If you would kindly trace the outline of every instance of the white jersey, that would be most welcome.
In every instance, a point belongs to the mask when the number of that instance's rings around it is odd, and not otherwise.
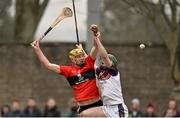
[[[122,95],[122,91],[120,79],[120,73],[118,72],[119,73],[115,76],[110,76],[110,78],[106,80],[97,79],[97,85],[99,89],[101,94],[101,98],[103,102],[104,105],[109,105],[124,104],[123,96]]]

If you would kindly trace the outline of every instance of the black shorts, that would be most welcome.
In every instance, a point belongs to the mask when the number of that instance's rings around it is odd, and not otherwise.
[[[83,106],[79,106],[78,111],[76,112],[80,113],[85,110],[89,108],[100,106],[104,105],[103,104],[101,100],[98,101],[92,104]]]

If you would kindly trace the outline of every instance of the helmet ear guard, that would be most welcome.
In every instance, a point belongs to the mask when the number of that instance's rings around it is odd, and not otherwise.
[[[119,65],[118,64],[118,61],[116,57],[114,55],[110,54],[108,54],[109,59],[112,61],[112,65],[115,66]]]
[[[82,54],[84,54],[84,53],[81,49],[77,48],[74,49],[69,52],[69,57],[72,61],[73,60],[78,56]]]

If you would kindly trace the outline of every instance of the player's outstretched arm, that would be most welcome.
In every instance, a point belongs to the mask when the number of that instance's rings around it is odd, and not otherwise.
[[[100,32],[98,32],[96,37],[95,40],[95,41],[97,45],[99,54],[102,60],[106,67],[111,67],[112,65],[112,63],[108,56],[108,54],[100,39]]]
[[[41,50],[39,46],[39,41],[34,41],[33,43],[33,47],[36,54],[42,65],[49,70],[54,71],[52,72],[60,73],[60,66],[59,65],[50,63],[49,61],[45,56]]]
[[[90,56],[94,59],[96,59],[98,51],[98,49],[97,45],[95,41],[96,35],[94,31],[95,30],[99,29],[97,27],[97,25],[93,24],[90,26],[90,30],[92,31],[93,35],[92,44],[92,48],[90,52]]]

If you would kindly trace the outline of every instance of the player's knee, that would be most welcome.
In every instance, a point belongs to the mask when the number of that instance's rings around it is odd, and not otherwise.
[[[87,114],[90,114],[86,111],[82,111],[79,115],[81,117],[88,117],[89,115]]]

